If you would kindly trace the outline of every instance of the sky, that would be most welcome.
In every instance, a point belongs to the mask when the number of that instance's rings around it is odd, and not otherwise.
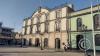
[[[31,16],[36,9],[41,5],[43,7],[47,7],[51,9],[55,7],[56,6],[58,6],[65,3],[70,3],[74,5],[74,9],[77,10],[79,10],[90,6],[90,0],[0,0],[0,22],[4,23],[3,24],[3,26],[8,27],[16,29],[14,30],[20,32],[22,28],[23,20],[24,19]],[[93,5],[96,5],[97,4],[96,0],[94,2],[93,0]]]

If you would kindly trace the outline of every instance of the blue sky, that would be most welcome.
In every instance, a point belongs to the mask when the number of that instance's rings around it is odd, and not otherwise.
[[[27,17],[30,17],[32,14],[36,9],[37,7],[38,9],[39,5],[41,5],[45,7],[51,8],[51,9],[55,7],[56,6],[58,6],[67,2],[68,3],[72,3],[74,6],[75,10],[79,10],[87,7],[91,5],[90,4],[89,0],[41,0],[42,1],[40,4],[40,0],[4,0],[0,0],[0,22],[4,23],[3,24],[3,26],[14,28],[15,28],[15,31],[20,31],[22,27],[23,19]],[[97,2],[93,2],[93,5],[97,4],[95,3]]]

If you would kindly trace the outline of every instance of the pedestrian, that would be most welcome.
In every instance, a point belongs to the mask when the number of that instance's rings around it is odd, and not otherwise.
[[[70,49],[70,45],[68,43],[67,45],[67,49]]]
[[[64,51],[67,51],[67,47],[68,46],[64,45]]]

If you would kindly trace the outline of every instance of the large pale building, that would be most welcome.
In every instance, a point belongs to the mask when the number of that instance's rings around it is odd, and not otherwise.
[[[64,45],[65,44],[69,44],[69,45],[71,49],[75,49],[80,50],[85,48],[89,50],[93,50],[93,46],[94,46],[96,47],[96,50],[100,50],[100,41],[99,43],[100,39],[100,4],[96,5],[92,7],[90,7],[76,11],[75,12],[72,5],[65,4],[58,7],[56,7],[53,9],[41,8],[41,7],[33,13],[33,15],[29,18],[24,19],[23,28],[22,35],[23,33],[24,43],[25,45],[29,45],[32,46],[32,45],[37,47],[42,46],[44,48],[48,48],[63,49]],[[94,45],[93,45],[93,41],[94,43],[95,41]],[[93,40],[94,38],[94,41]]]
[[[24,18],[22,31],[23,37],[24,38],[27,40],[24,40],[24,45],[37,46],[35,47],[43,46],[43,48],[52,48],[59,49],[63,49],[64,44],[66,44],[67,46],[69,39],[68,41],[69,37],[68,39],[69,33],[68,35],[69,30],[68,32],[69,28],[69,17],[67,17],[71,14],[70,13],[74,11],[72,7],[72,5],[68,4],[70,5],[66,4],[63,4],[63,5],[56,7],[52,9],[45,8],[41,7],[36,10],[32,15],[31,17],[25,19]]]

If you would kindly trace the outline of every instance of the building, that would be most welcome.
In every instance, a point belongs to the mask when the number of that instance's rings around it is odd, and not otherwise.
[[[4,27],[3,28],[2,23],[0,23],[0,45],[12,45],[13,44],[14,34],[13,28]]]
[[[66,4],[63,4],[63,5],[56,7],[52,9],[45,8],[41,7],[36,10],[32,15],[31,17],[24,19],[23,24],[22,32],[23,36],[24,39],[25,37],[24,44],[25,45],[26,45],[38,47],[42,46],[44,48],[59,49],[63,49],[64,44],[68,45],[66,44],[68,44],[68,25],[69,27],[68,22],[68,17],[67,17],[69,13],[73,12],[74,11],[72,7],[72,5],[68,4],[70,5]]]
[[[23,42],[22,34],[18,32],[15,32],[15,45],[23,46],[21,45],[23,45],[22,40]]]
[[[84,44],[80,44],[81,39],[82,40],[86,41],[85,44],[87,49],[93,49],[93,32],[95,37],[96,50],[100,50],[100,42],[99,44],[100,38],[100,9],[98,10],[99,6],[100,7],[99,5],[93,6],[93,14],[91,14],[91,9],[90,7],[76,11],[75,12],[72,5],[65,4],[60,6],[53,8],[55,9],[41,8],[41,7],[37,10],[35,11],[31,17],[24,19],[23,24],[22,35],[23,33],[23,38],[27,39],[25,40],[24,41],[25,45],[33,45],[37,47],[42,46],[44,48],[63,49],[64,44],[69,44],[70,48],[80,50],[80,49],[84,49],[85,48],[80,46],[84,46]],[[94,27],[94,32],[92,31],[93,29]]]
[[[77,49],[80,50],[81,49],[79,45],[79,42],[83,39],[85,38],[86,42],[86,46],[88,46],[85,48],[91,49],[89,50],[93,49],[93,34],[94,32],[95,41],[96,50],[100,50],[100,8],[98,11],[98,7],[99,9],[100,7],[99,5],[95,5],[97,6],[93,6],[92,10],[93,8],[93,12],[91,15],[91,7],[86,8],[78,11],[72,12],[70,15],[70,22],[71,22],[70,26],[71,30],[70,28],[71,32],[70,30],[71,36],[70,38],[71,46],[73,49]],[[92,31],[94,27],[94,31],[93,33]]]

